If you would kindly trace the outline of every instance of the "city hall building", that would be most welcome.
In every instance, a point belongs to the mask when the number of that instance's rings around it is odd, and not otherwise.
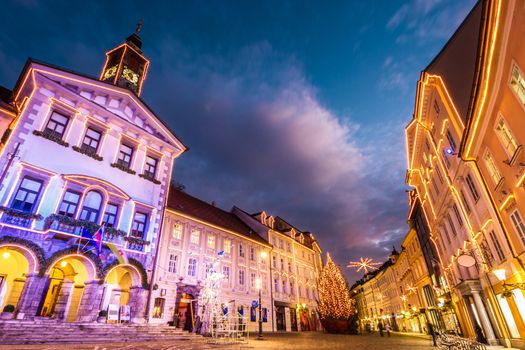
[[[99,79],[33,60],[28,60],[13,90],[1,89],[0,126],[2,130],[0,165],[0,306],[13,305],[18,319],[51,318],[66,321],[95,321],[100,310],[105,310],[108,305],[130,305],[131,321],[143,322],[147,310],[153,262],[168,192],[173,162],[186,148],[145,103],[140,96],[149,63],[142,53],[140,36],[135,32],[122,44],[107,53],[106,61]],[[88,239],[104,224],[101,251]]]

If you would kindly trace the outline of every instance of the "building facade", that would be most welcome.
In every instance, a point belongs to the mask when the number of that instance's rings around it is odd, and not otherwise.
[[[0,174],[0,306],[14,305],[18,319],[32,319],[36,317],[50,317],[65,321],[93,321],[108,305],[129,306],[132,320],[139,322],[145,319],[154,257],[170,181],[173,162],[186,148],[139,97],[149,63],[142,53],[139,33],[134,33],[121,45],[107,54],[108,59],[99,79],[32,60],[27,62],[15,87],[0,105],[0,124],[4,132],[1,141]],[[105,228],[99,253],[97,245],[88,242],[103,223]]]
[[[523,195],[521,191],[521,150],[518,127],[523,112],[523,77],[520,66],[524,64],[525,51],[519,43],[523,32],[523,2],[490,0],[478,2],[471,12],[439,54],[422,73],[418,85],[413,119],[406,128],[408,169],[406,182],[415,188],[410,197],[411,208],[409,217],[419,236],[426,230],[434,247],[424,254],[437,252],[437,259],[425,256],[436,293],[455,309],[462,332],[468,336],[485,339],[490,343],[524,348],[525,299],[521,284],[524,278],[523,259],[525,248],[523,214],[519,202]]]
[[[261,289],[261,296],[263,331],[272,331],[272,315],[269,311],[272,306],[269,258],[272,246],[233,214],[172,187],[170,191],[167,210],[165,216],[155,283],[159,287],[153,293],[153,313],[150,322],[159,323],[174,322],[175,326],[188,330],[194,327],[196,317],[203,319],[203,305],[199,303],[199,297],[205,281],[213,267],[224,275],[219,294],[222,303],[230,312],[246,317],[248,321],[248,330],[254,331],[258,330],[259,315],[258,308],[253,306],[253,302],[258,301],[259,289]]]
[[[253,214],[249,214],[235,207],[232,212],[237,216],[254,231],[270,243],[272,247],[270,262],[273,306],[272,313],[274,322],[273,329],[277,331],[299,331],[320,330],[320,324],[317,314],[317,281],[322,265],[322,252],[312,233],[300,231],[279,217],[274,217],[263,212]]]

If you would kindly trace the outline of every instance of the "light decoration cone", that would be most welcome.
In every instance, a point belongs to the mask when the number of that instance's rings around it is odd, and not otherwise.
[[[361,257],[359,261],[355,262],[351,262],[346,266],[352,268],[357,268],[357,272],[361,271],[362,270],[366,273],[368,273],[370,269],[371,270],[377,270],[379,265],[382,263],[377,262],[373,262],[373,258],[365,258]]]
[[[318,308],[321,319],[347,319],[355,313],[354,302],[350,297],[350,294],[348,286],[339,268],[332,260],[328,252],[327,254],[327,262],[320,274],[319,281],[319,295]]]

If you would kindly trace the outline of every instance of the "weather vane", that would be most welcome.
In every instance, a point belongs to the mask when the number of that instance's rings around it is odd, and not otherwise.
[[[377,266],[381,265],[380,264],[379,262],[373,262],[373,258],[366,258],[360,257],[360,261],[354,262],[349,262],[348,266],[346,267],[353,268],[357,268],[356,272],[358,272],[362,270],[366,273],[368,273],[370,269],[371,270],[378,270]]]

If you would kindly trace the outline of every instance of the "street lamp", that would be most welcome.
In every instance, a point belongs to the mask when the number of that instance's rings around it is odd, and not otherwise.
[[[261,277],[260,268],[261,262],[265,260],[267,256],[267,252],[263,250],[260,254],[260,257],[258,267],[259,276],[256,280],[256,287],[258,290],[258,294],[259,298],[258,302],[259,314],[259,330],[257,339],[262,341],[263,337],[262,332],[263,328],[262,309],[262,281]]]

